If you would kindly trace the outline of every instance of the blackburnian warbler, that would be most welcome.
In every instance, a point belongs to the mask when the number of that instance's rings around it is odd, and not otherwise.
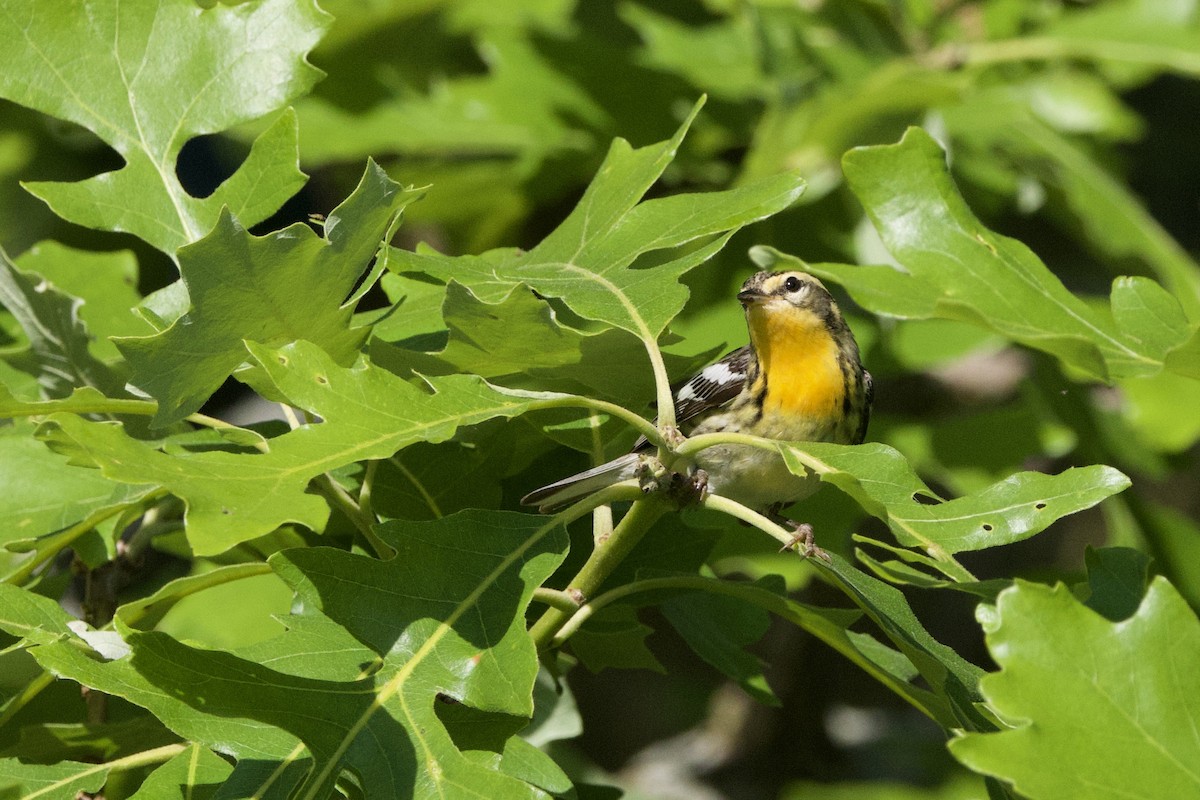
[[[861,364],[857,343],[831,295],[819,280],[801,271],[759,272],[746,281],[737,296],[746,314],[750,342],[697,373],[680,388],[674,397],[677,423],[684,435],[735,432],[783,441],[861,444],[865,436],[872,399],[872,380]],[[695,458],[695,474],[706,474],[706,490],[778,517],[779,508],[810,495],[818,487],[816,478],[792,475],[776,452],[740,444],[721,444],[700,451]],[[617,482],[638,476],[650,444],[643,439],[625,456],[533,491],[521,501],[550,512]],[[811,532],[804,532],[811,551]]]

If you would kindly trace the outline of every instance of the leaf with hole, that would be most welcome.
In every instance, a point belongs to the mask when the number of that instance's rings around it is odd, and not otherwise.
[[[190,0],[155,0],[152,7],[109,0],[91,0],[83,10],[75,0],[4,0],[0,13],[0,96],[91,130],[125,160],[123,168],[74,183],[31,182],[25,187],[64,218],[86,227],[131,233],[168,254],[200,237],[213,226],[223,206],[249,226],[272,215],[305,181],[297,167],[298,141],[294,114],[285,113],[258,138],[242,166],[209,196],[202,199],[188,195],[176,173],[176,161],[184,145],[198,135],[216,133],[279,110],[309,89],[321,74],[304,60],[331,20],[312,0],[256,0],[232,6],[221,2],[205,9]]]

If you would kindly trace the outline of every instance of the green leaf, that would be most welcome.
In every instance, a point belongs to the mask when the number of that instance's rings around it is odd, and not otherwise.
[[[1134,277],[1122,277],[1113,282],[1111,297],[1112,312],[1117,326],[1128,340],[1136,343],[1142,350],[1161,362],[1172,349],[1177,347],[1191,335],[1193,331],[1178,301],[1158,284],[1148,278]]]
[[[388,523],[379,532],[398,552],[387,562],[326,548],[297,549],[272,556],[271,565],[297,591],[296,607],[337,622],[382,658],[377,667],[341,681],[290,675],[227,653],[190,648],[160,633],[130,633],[134,653],[129,659],[88,666],[65,656],[64,647],[35,649],[34,655],[55,670],[148,707],[180,735],[210,746],[219,745],[240,760],[267,758],[275,762],[256,788],[261,793],[294,790],[301,797],[326,797],[337,780],[348,771],[367,796],[390,797],[482,796],[525,798],[537,796],[531,787],[466,757],[455,746],[434,709],[442,696],[482,711],[528,717],[533,713],[532,690],[538,668],[534,645],[526,632],[524,613],[535,588],[553,572],[566,552],[566,535],[560,524],[544,517],[482,511],[456,515],[432,523]],[[316,668],[342,640],[316,638],[304,659]],[[304,744],[308,753],[290,748],[267,755],[265,743],[286,743],[293,736]],[[127,662],[137,671],[134,683],[118,684]],[[283,769],[296,762],[305,765],[305,774]]]
[[[349,369],[337,366],[323,350],[307,342],[296,342],[277,351],[251,344],[249,350],[262,367],[264,379],[293,403],[323,420],[269,440],[269,452],[252,454],[210,451],[165,453],[127,435],[118,425],[89,422],[70,414],[55,414],[43,425],[39,435],[55,449],[98,466],[106,477],[124,483],[161,485],[186,503],[187,538],[198,555],[216,554],[291,521],[321,531],[329,514],[323,500],[305,491],[310,478],[359,460],[384,458],[417,441],[443,442],[458,428],[496,417],[518,415],[551,395],[500,391],[472,375],[429,379],[432,395],[364,360]]]
[[[779,592],[770,581],[744,582],[693,576],[677,576],[646,580],[637,586],[642,590],[632,598],[648,603],[663,599],[663,592],[682,593],[702,592],[737,600],[767,611],[815,636],[867,672],[921,712],[947,726],[957,726],[964,716],[952,708],[956,704],[970,705],[979,671],[935,640],[925,631],[898,590],[867,577],[834,555],[834,573],[846,573],[848,577],[834,579],[876,621],[901,649],[900,653],[871,637],[848,630],[862,615],[854,610],[821,608],[794,601]],[[933,690],[916,686],[911,680],[920,672]]]
[[[534,714],[528,726],[521,731],[521,737],[536,747],[543,747],[549,743],[578,737],[583,731],[583,722],[570,688],[565,682],[557,681],[544,666],[539,671],[533,691]]]
[[[739,684],[751,697],[766,705],[779,706],[780,702],[769,686],[763,673],[763,663],[759,658],[747,652],[744,648],[760,639],[769,628],[769,618],[763,611],[728,597],[704,593],[691,593],[672,598],[662,604],[662,611],[670,623],[696,653],[708,663]]]
[[[1096,155],[1095,138],[1103,135],[1125,140],[1138,131],[1140,120],[1116,99],[1113,87],[1091,73],[1058,69],[1037,74],[1017,85],[1005,84],[976,93],[960,106],[946,109],[947,125],[954,133],[956,169],[961,165],[964,177],[974,170],[1004,169],[1018,185],[1034,180],[1051,192],[1042,211],[1076,236],[1082,246],[1103,257],[1112,269],[1128,270],[1130,260],[1146,265],[1193,317],[1200,309],[1200,266],[1149,211],[1130,186]]]
[[[138,274],[136,257],[129,251],[103,253],[74,249],[50,240],[35,245],[13,261],[20,270],[41,276],[67,295],[83,302],[77,313],[91,337],[90,348],[99,360],[112,361],[120,356],[108,337],[144,333],[147,326],[129,311],[142,300],[137,291]]]
[[[1113,622],[1119,622],[1133,615],[1137,611],[1148,585],[1150,557],[1132,548],[1117,547],[1095,548],[1089,547],[1085,553],[1089,587],[1089,595],[1085,602],[1087,606]]]
[[[179,251],[180,270],[191,301],[191,309],[166,330],[150,337],[118,339],[117,344],[134,369],[130,381],[160,401],[154,424],[160,426],[176,422],[196,410],[246,358],[245,339],[276,347],[303,338],[324,348],[340,364],[351,364],[370,329],[350,327],[354,304],[346,300],[403,207],[420,193],[403,189],[371,162],[355,192],[328,216],[324,238],[319,237],[302,222],[264,237],[253,237],[228,214],[223,214],[215,229],[207,237]]]
[[[623,140],[615,140],[603,165],[580,201],[566,220],[530,251],[494,250],[479,256],[450,258],[425,249],[416,253],[393,250],[389,253],[389,268],[401,272],[424,273],[446,281],[453,278],[471,289],[480,298],[490,303],[506,296],[522,282],[544,297],[559,297],[577,314],[630,332],[643,341],[655,341],[683,306],[688,292],[677,278],[718,252],[733,231],[788,207],[803,190],[803,180],[791,172],[727,191],[641,199],[673,159],[692,118],[688,119],[671,140],[636,149]],[[652,257],[654,269],[638,268]]]
[[[619,7],[621,18],[634,28],[647,44],[640,54],[641,59],[659,69],[686,77],[692,86],[718,97],[736,100],[761,98],[769,82],[764,75],[752,15],[737,15],[712,25],[700,26],[682,24],[671,17],[637,5],[627,4]]]
[[[0,544],[37,537],[64,528],[93,514],[133,502],[146,493],[146,488],[111,482],[95,470],[70,465],[64,457],[53,452],[31,436],[32,429],[25,425],[0,428],[0,485],[5,486],[5,500],[0,506]]]
[[[94,793],[99,791],[107,779],[109,768],[104,764],[89,764],[70,762],[48,765],[22,763],[16,758],[1,758],[0,763],[0,793],[22,798],[44,798],[48,800],[76,800],[84,793]]]
[[[1045,57],[1082,57],[1105,61],[1121,62],[1200,77],[1200,34],[1195,23],[1195,6],[1191,3],[1163,3],[1150,0],[1125,0],[1065,15],[1044,27],[1032,41]],[[991,43],[992,50],[1003,50],[1004,42]],[[981,48],[985,60],[990,48]]]
[[[837,554],[830,554],[830,561],[817,564],[823,575],[855,602],[882,630],[918,671],[931,688],[943,700],[943,706],[929,704],[927,712],[947,728],[965,727],[974,730],[990,730],[994,727],[974,708],[979,701],[978,682],[983,671],[931,636],[916,616],[901,591],[857,570]]]
[[[1189,797],[1200,792],[1200,747],[1193,724],[1200,715],[1200,621],[1168,582],[1156,577],[1133,617],[1115,624],[1079,603],[1062,584],[1054,588],[1022,582],[1000,594],[995,607],[981,607],[980,618],[986,630],[988,647],[1001,670],[983,679],[981,687],[992,707],[1012,728],[993,734],[968,734],[950,742],[951,753],[970,768],[1011,782],[1019,793],[1034,800]]]
[[[912,127],[898,144],[854,149],[843,160],[845,175],[889,250],[906,272],[901,277],[889,276],[888,297],[877,305],[879,290],[860,294],[858,289],[881,274],[876,266],[869,274],[855,275],[858,267],[831,264],[804,265],[821,277],[844,283],[853,298],[872,310],[899,316],[933,316],[961,320],[987,327],[1014,341],[1048,352],[1096,378],[1108,379],[1109,375],[1150,374],[1162,367],[1162,354],[1123,334],[1065,288],[1026,245],[988,230],[971,212],[950,177],[941,147],[924,131]],[[1133,319],[1139,325],[1146,317],[1138,313]]]
[[[28,352],[8,359],[21,370],[36,376],[44,394],[50,398],[64,397],[77,387],[92,387],[109,396],[126,396],[123,378],[89,352],[90,335],[79,315],[80,301],[49,284],[38,276],[16,268],[0,250],[0,302],[19,322],[29,342]]]
[[[142,784],[130,800],[168,800],[175,797],[181,800],[208,800],[217,795],[217,788],[233,770],[226,761],[205,748],[193,745],[188,747],[152,773]]]
[[[872,444],[853,446],[818,443],[780,445],[780,452],[793,473],[804,476],[809,470],[853,497],[867,511],[885,522],[902,545],[954,553],[982,549],[1021,541],[1043,530],[1057,519],[1090,507],[1131,485],[1128,477],[1108,466],[1073,468],[1054,476],[1031,472],[1018,473],[973,494],[943,502],[917,476],[902,455],[886,445]]]
[[[607,607],[594,614],[571,638],[571,652],[591,671],[597,673],[606,669],[643,669],[665,674],[666,670],[645,642],[654,629],[638,620],[636,607],[621,604]]]
[[[237,212],[243,226],[261,222],[304,183],[297,169],[296,120],[287,113],[260,137],[239,170],[206,199],[189,196],[176,176],[176,160],[185,143],[197,135],[215,133],[276,111],[308,90],[321,74],[303,59],[320,37],[330,18],[311,1],[257,0],[232,6],[221,3],[204,10],[189,0],[158,0],[153,9],[106,0],[93,0],[84,13],[73,0],[49,0],[35,4],[5,0],[0,17],[0,96],[91,130],[122,156],[123,168],[75,183],[33,182],[25,186],[65,219],[88,227],[132,233],[167,253],[198,239],[214,224],[223,206]]]
[[[338,88],[358,89],[364,81],[358,80],[346,87],[321,86],[317,94],[297,104],[301,120],[302,150],[306,164],[355,159],[383,152],[429,159],[487,159],[513,163],[507,184],[527,177],[540,162],[556,154],[576,152],[591,144],[589,135],[570,122],[584,119],[602,125],[603,112],[592,98],[551,63],[526,31],[515,29],[509,31],[491,30],[475,39],[488,73],[445,76],[435,91],[424,94],[387,87],[392,93],[363,111],[353,107],[359,104],[338,95]],[[360,70],[362,41],[355,41],[335,53],[321,47],[331,74],[343,65],[354,71]],[[457,200],[474,205],[488,198],[468,195]],[[362,18],[363,8],[356,6],[346,14],[353,19]]]
[[[52,599],[0,582],[0,629],[16,637],[25,639],[31,643],[47,644],[55,642],[62,638],[76,638],[67,625],[72,618]]]
[[[154,749],[178,742],[178,738],[150,715],[141,715],[119,721],[95,724],[79,723],[72,724],[52,723],[22,726],[19,741],[16,745],[5,750],[5,755],[26,761],[48,763],[68,760],[95,763]]]

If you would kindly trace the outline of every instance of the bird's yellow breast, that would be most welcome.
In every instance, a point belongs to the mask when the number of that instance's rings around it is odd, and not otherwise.
[[[828,419],[840,414],[846,390],[845,381],[839,358],[839,347],[824,321],[817,315],[806,310],[794,309],[784,313],[752,313],[748,322],[767,387],[763,413],[822,419]]]

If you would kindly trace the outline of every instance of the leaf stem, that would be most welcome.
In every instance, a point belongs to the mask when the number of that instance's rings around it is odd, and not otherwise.
[[[613,529],[614,521],[611,505],[602,505],[595,508],[592,515],[593,533],[593,543],[598,542],[610,535]],[[592,456],[594,464],[599,465],[605,461],[606,454],[603,440],[601,436],[599,415],[594,413],[589,416],[590,430],[592,437]]]
[[[118,399],[99,396],[94,400],[83,401],[69,397],[55,400],[45,400],[22,404],[18,404],[0,409],[0,418],[18,418],[40,416],[61,412],[81,414],[133,415],[142,416],[151,416],[157,412],[158,403],[152,400]]]
[[[657,447],[669,447],[658,427],[638,414],[614,403],[584,396],[567,395],[533,400],[528,407],[532,410],[556,408],[583,408],[601,412],[620,419],[627,423]]]
[[[396,551],[379,537],[374,530],[375,518],[367,514],[349,494],[327,472],[313,479],[311,485],[326,498],[329,502],[346,516],[362,534],[378,558],[385,559],[393,557]]]
[[[1100,38],[1060,38],[1045,36],[971,43],[932,51],[927,58],[937,63],[977,65],[1036,60],[1061,60],[1082,58],[1103,61],[1118,61],[1139,64],[1165,65],[1170,69],[1192,76],[1200,74],[1200,58],[1194,53],[1179,49]]]
[[[569,614],[573,614],[580,609],[580,604],[567,592],[544,587],[540,587],[534,590],[533,600],[563,611]]]
[[[366,462],[365,472],[359,493],[358,502],[358,506],[368,518],[374,520],[376,517],[373,511],[373,503],[372,499],[374,482],[379,463],[378,460],[373,459]]]
[[[670,507],[655,495],[636,500],[609,537],[597,543],[592,553],[575,577],[571,580],[566,592],[583,603],[598,590],[602,583],[631,551],[657,519]],[[542,649],[549,645],[563,625],[569,620],[570,612],[551,606],[529,630],[537,649]]]
[[[643,338],[655,379],[657,400],[657,425],[659,430],[674,429],[676,425],[674,398],[661,350],[654,338]],[[654,442],[662,448],[666,445],[662,443]]]
[[[699,435],[686,440],[675,451],[680,458],[690,457],[709,447],[724,444],[740,444],[766,450],[780,452],[782,447],[788,447],[791,454],[821,480],[826,476],[839,471],[803,450],[803,443],[785,443],[740,433],[714,433]],[[861,498],[847,491],[866,510],[881,519],[894,531],[898,528],[921,545],[930,556],[945,566],[944,575],[957,582],[977,582],[977,578],[950,554],[943,546],[917,531],[910,525],[886,513],[882,515],[871,511]],[[757,522],[745,520],[758,526]],[[743,511],[753,514],[748,508]]]
[[[32,557],[24,561],[2,578],[2,582],[17,585],[23,584],[38,567],[57,556],[62,550],[69,546],[76,540],[103,522],[137,507],[142,507],[168,494],[164,488],[149,493],[135,502],[123,504],[100,510],[87,518],[45,539],[50,545],[39,549]]]
[[[705,497],[702,502],[703,507],[722,512],[745,522],[772,536],[785,545],[790,546],[795,544],[796,536],[764,515],[757,512],[737,502],[716,494],[710,494]]]
[[[30,702],[43,690],[51,685],[55,680],[53,675],[44,671],[27,683],[18,694],[11,697],[0,709],[0,728],[4,727],[16,714]]]

